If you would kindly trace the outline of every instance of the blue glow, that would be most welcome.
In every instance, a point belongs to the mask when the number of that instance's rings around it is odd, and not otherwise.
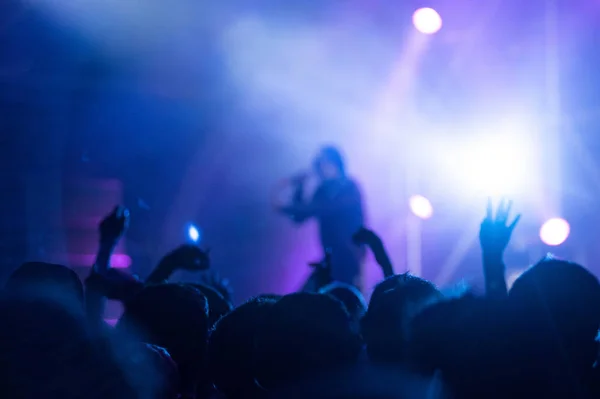
[[[201,238],[201,231],[195,225],[191,224],[188,228],[187,232],[189,240],[195,243],[199,242]]]

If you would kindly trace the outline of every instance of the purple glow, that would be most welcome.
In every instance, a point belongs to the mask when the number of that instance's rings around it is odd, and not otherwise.
[[[426,34],[433,34],[437,32],[441,29],[442,25],[442,19],[438,12],[431,8],[419,8],[413,15],[413,23],[416,29],[420,32]]]
[[[570,227],[567,221],[561,218],[554,218],[545,222],[542,226],[540,230],[540,239],[546,244],[550,246],[556,246],[560,245],[565,242],[569,235],[570,231]]]
[[[409,202],[410,208],[414,215],[422,219],[429,219],[433,214],[433,207],[428,199],[420,195],[415,195],[410,198]]]
[[[91,267],[94,265],[96,258],[96,254],[68,254],[69,264],[79,266],[87,266]],[[110,261],[110,266],[116,268],[128,268],[131,266],[132,262],[131,258],[125,254],[113,254]]]
[[[108,325],[113,327],[117,324],[118,320],[119,319],[106,319],[104,320],[107,325],[108,323]]]

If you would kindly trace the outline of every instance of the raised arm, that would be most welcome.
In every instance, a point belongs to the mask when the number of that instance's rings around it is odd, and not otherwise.
[[[314,197],[311,202],[307,202],[304,198],[304,179],[295,182],[295,186],[293,198],[291,204],[280,209],[281,212],[289,216],[295,223],[302,223],[311,218],[316,216],[313,201],[314,203]]]
[[[296,190],[293,203],[288,207],[284,207],[281,211],[291,216],[295,222],[301,223],[313,217],[319,217],[336,212],[344,213],[348,210],[358,210],[362,220],[362,201],[360,191],[356,184],[350,180],[339,183],[339,186],[327,187],[323,185],[318,188],[310,202],[306,202],[303,198],[303,187],[297,187]]]
[[[381,268],[385,278],[393,276],[394,274],[393,266],[382,240],[377,234],[363,227],[353,235],[353,239],[356,244],[361,245],[367,245],[372,252],[378,264]]]
[[[507,296],[507,288],[505,278],[505,266],[503,256],[511,237],[512,233],[520,218],[518,214],[511,223],[508,222],[512,202],[503,200],[499,204],[494,217],[491,200],[489,199],[487,209],[486,216],[481,225],[479,237],[482,251],[483,265],[483,269],[485,281],[486,295],[495,298],[502,298]]]
[[[110,269],[110,258],[115,248],[129,225],[129,212],[126,208],[120,207],[116,207],[110,214],[103,219],[99,226],[100,237],[98,250],[95,263],[89,276],[86,280],[86,313],[89,320],[93,323],[101,323],[105,304],[105,292],[102,282]]]
[[[166,281],[176,270],[199,271],[209,269],[210,265],[209,252],[203,250],[196,245],[189,244],[185,244],[168,253],[162,259],[146,280],[146,284],[160,284]]]

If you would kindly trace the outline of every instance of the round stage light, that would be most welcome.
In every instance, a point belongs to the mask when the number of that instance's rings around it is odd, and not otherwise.
[[[552,218],[543,224],[540,230],[540,239],[546,244],[550,246],[556,246],[560,245],[565,242],[568,237],[570,232],[570,228],[569,223],[565,220],[561,218]]]
[[[442,18],[438,12],[431,8],[420,8],[414,12],[413,17],[413,23],[416,29],[420,32],[426,34],[433,34],[437,32],[441,29],[442,25]]]
[[[410,208],[414,215],[422,219],[429,219],[433,214],[433,208],[429,200],[423,196],[419,195],[413,195],[409,200],[409,204]]]

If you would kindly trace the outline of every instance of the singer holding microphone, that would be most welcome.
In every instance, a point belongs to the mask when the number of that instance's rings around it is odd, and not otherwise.
[[[352,237],[363,225],[364,219],[361,195],[359,187],[352,179],[347,176],[343,158],[339,150],[334,147],[324,147],[314,159],[312,173],[303,173],[287,181],[293,186],[293,198],[290,204],[282,206],[277,206],[278,210],[289,217],[296,223],[300,224],[312,218],[316,219],[319,225],[320,238],[325,258],[326,251],[330,251],[331,275],[334,280],[353,285],[361,289],[361,264],[364,257],[364,250],[353,243]],[[305,199],[305,181],[314,174],[318,181],[318,185],[310,200]]]

